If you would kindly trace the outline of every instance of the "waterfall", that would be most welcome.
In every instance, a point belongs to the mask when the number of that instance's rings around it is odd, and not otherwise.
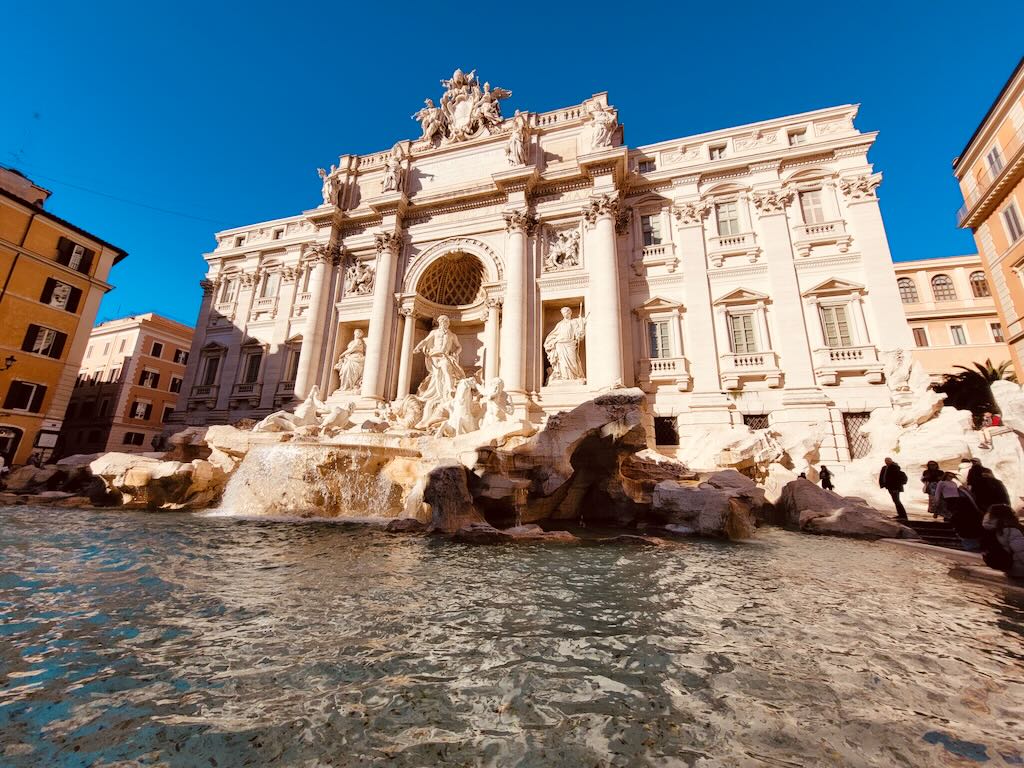
[[[343,447],[305,443],[280,443],[271,445],[253,446],[229,480],[220,506],[210,514],[240,516],[313,517],[363,519],[385,519],[400,516],[402,509],[402,487],[384,472],[387,457],[363,447]]]

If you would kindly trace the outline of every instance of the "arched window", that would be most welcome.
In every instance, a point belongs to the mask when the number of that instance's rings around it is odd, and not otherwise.
[[[990,289],[984,272],[979,270],[971,273],[969,279],[974,296],[979,298],[991,296]]]
[[[957,299],[955,288],[952,280],[948,275],[940,274],[933,277],[931,281],[934,298],[937,301],[948,301]]]
[[[914,281],[910,278],[904,277],[898,279],[898,286],[901,299],[903,303],[915,303],[919,302],[919,296]]]

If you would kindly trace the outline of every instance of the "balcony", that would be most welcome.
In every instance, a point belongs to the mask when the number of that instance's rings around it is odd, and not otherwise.
[[[871,345],[845,347],[821,348],[814,350],[813,355],[815,373],[822,385],[832,386],[837,385],[842,374],[865,374],[867,382],[878,385],[884,381],[883,364],[879,359],[876,347]]]
[[[639,259],[634,261],[632,266],[636,275],[642,275],[645,268],[663,265],[668,267],[669,272],[674,272],[678,264],[679,259],[674,252],[674,245],[669,242],[643,246]]]
[[[276,315],[277,297],[274,296],[255,299],[252,306],[251,315],[251,319],[256,320],[264,316],[274,317]]]
[[[685,391],[689,389],[691,378],[689,370],[689,363],[685,357],[670,357],[666,358],[649,358],[640,360],[640,374],[639,379],[641,388],[647,391],[652,391],[656,388],[658,383],[674,383],[678,390]]]
[[[761,250],[756,244],[756,239],[753,232],[710,237],[708,247],[708,255],[714,267],[721,267],[728,256],[746,256],[751,263],[756,263]]]
[[[782,384],[782,375],[778,363],[778,356],[773,350],[761,352],[739,353],[728,353],[720,356],[721,382],[723,389],[730,390],[739,389],[743,381],[765,381],[770,388],[779,388]]]
[[[280,406],[286,403],[291,402],[294,397],[294,392],[295,382],[293,381],[281,381],[276,385],[274,399],[275,406]]]
[[[258,382],[251,382],[249,383],[238,383],[233,386],[230,399],[231,403],[235,405],[242,404],[248,405],[248,407],[257,407],[260,401],[262,384]]]
[[[846,230],[844,220],[796,225],[794,229],[794,240],[793,244],[798,256],[807,257],[814,246],[833,244],[837,245],[840,253],[848,252],[852,239]]]
[[[1018,155],[1024,147],[1024,127],[1020,127],[1006,144],[1000,147],[1001,163],[997,171],[987,164],[987,159],[982,159],[986,164],[982,173],[975,176],[976,186],[973,191],[965,195],[965,203],[957,212],[957,226],[963,226],[965,220],[971,211],[985,196],[992,187],[1004,174],[1008,169],[1015,165]],[[969,175],[972,170],[968,170]]]
[[[195,385],[192,389],[189,398],[189,406],[196,405],[203,405],[208,409],[213,409],[216,405],[219,389],[219,385]]]
[[[296,295],[296,298],[292,308],[292,317],[300,317],[306,315],[311,301],[311,292],[301,292]]]

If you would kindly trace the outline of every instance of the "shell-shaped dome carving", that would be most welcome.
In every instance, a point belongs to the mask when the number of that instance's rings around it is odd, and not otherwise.
[[[483,265],[476,256],[462,252],[452,252],[439,258],[428,267],[418,282],[417,293],[424,298],[438,305],[451,306],[462,306],[474,304],[480,298],[484,272]]]

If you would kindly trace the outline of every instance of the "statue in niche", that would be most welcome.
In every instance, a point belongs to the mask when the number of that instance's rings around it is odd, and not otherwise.
[[[593,150],[611,146],[614,132],[617,126],[616,110],[593,101],[587,108],[590,115],[592,135],[591,143]]]
[[[404,162],[405,158],[404,151],[401,141],[394,145],[385,162],[385,173],[382,182],[382,192],[404,192],[405,170]]]
[[[332,164],[329,171],[322,168],[317,169],[318,174],[322,180],[322,193],[323,205],[337,205],[338,201],[338,191],[337,167]]]
[[[573,230],[566,232],[561,232],[549,239],[547,254],[544,261],[544,271],[556,271],[579,266],[580,230]]]
[[[422,132],[421,141],[431,144],[434,142],[435,137],[443,138],[445,129],[445,116],[443,111],[439,108],[435,107],[432,99],[426,98],[424,107],[411,117],[421,123]]]
[[[435,412],[450,407],[455,394],[457,383],[467,376],[458,361],[462,348],[457,336],[450,329],[450,318],[441,314],[437,319],[437,327],[428,334],[414,349],[414,353],[423,354],[427,370],[427,376],[418,388],[417,397],[423,402],[424,408],[423,416],[418,426],[422,429],[435,422]]]
[[[353,338],[339,356],[335,368],[339,376],[339,391],[358,391],[361,386],[365,361],[366,347],[363,330],[358,328],[354,330]]]
[[[891,351],[882,352],[881,356],[885,362],[884,373],[888,388],[893,392],[911,392],[910,379],[913,359],[902,347]]]
[[[374,270],[367,262],[355,260],[346,270],[345,275],[344,287],[345,295],[367,295],[373,292],[374,276]]]
[[[516,109],[512,122],[511,131],[506,149],[506,156],[511,166],[519,166],[527,164],[528,160],[529,125],[527,116]]]
[[[543,344],[550,366],[548,383],[567,381],[579,381],[584,379],[584,371],[579,355],[579,343],[584,339],[586,330],[586,318],[573,318],[571,309],[564,307],[560,310],[562,318],[547,336]]]

